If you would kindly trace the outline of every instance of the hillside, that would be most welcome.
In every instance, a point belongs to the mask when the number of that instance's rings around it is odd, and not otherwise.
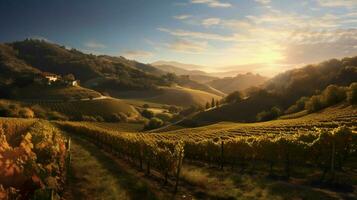
[[[290,102],[288,103],[295,101],[302,96],[310,96],[316,93],[316,91],[320,91],[327,87],[328,85],[333,84],[341,86],[346,86],[353,82],[357,82],[357,56],[353,57],[347,57],[339,60],[335,59],[328,60],[317,64],[308,65],[304,67],[291,70],[285,72],[278,75],[267,81],[265,88],[267,90],[276,93],[285,97],[285,101]]]
[[[92,117],[96,118],[101,117],[106,121],[110,121],[112,114],[117,114],[121,113],[127,116],[128,118],[133,119],[140,117],[140,115],[134,107],[129,105],[123,101],[118,99],[106,98],[108,99],[86,100],[62,101],[44,101],[38,100],[26,101],[28,105],[39,105],[43,107],[63,114],[67,116],[71,120],[87,120],[82,118],[86,116],[88,117]]]
[[[93,79],[107,79],[107,81],[119,88],[141,89],[169,84],[159,77],[165,72],[161,72],[152,66],[128,60],[122,57],[117,58],[106,56],[98,56],[83,53],[75,49],[68,49],[64,47],[53,43],[49,43],[41,40],[37,40],[27,39],[28,40],[4,44],[0,46],[1,57],[0,58],[1,68],[5,71],[29,71],[30,73],[43,72],[50,72],[60,75],[73,74],[83,84]]]
[[[23,100],[39,100],[46,101],[50,100],[55,101],[67,100],[84,99],[93,98],[97,98],[102,96],[100,93],[93,90],[78,86],[74,87],[57,86],[53,86],[49,87],[50,86],[33,85],[29,85],[29,86],[18,88],[14,88],[12,91],[12,95],[11,97],[16,99]]]
[[[337,124],[343,124],[352,127],[357,125],[357,108],[349,105],[341,104],[327,108],[319,112],[306,115],[302,117],[291,119],[285,119],[273,120],[268,122],[246,123],[241,123],[223,122],[206,126],[203,126],[195,128],[184,128],[176,130],[164,132],[156,133],[158,137],[172,138],[176,137],[181,139],[186,138],[188,139],[204,135],[208,138],[226,137],[227,138],[238,136],[245,136],[271,134],[283,132],[286,134],[290,134],[307,132],[315,127],[319,127],[332,128],[337,126]]]
[[[274,106],[277,106],[283,110],[286,109],[294,103],[300,98],[304,96],[310,96],[324,89],[330,84],[334,84],[342,86],[347,86],[357,80],[357,57],[340,59],[339,61],[335,59],[314,65],[310,65],[302,68],[290,70],[278,75],[266,83],[262,88],[255,91],[252,91],[249,97],[241,101],[229,104],[223,105],[219,108],[200,113],[193,118],[194,123],[199,124],[214,123],[222,121],[233,121],[250,122],[255,121],[257,113],[270,109]]]
[[[109,94],[114,97],[126,99],[135,99],[150,102],[170,105],[174,105],[186,107],[193,105],[197,105],[204,106],[207,102],[211,102],[212,98],[217,99],[221,99],[222,97],[209,93],[203,91],[197,90],[177,86],[175,87],[161,87],[157,90],[145,91],[132,91],[124,92],[112,91],[108,91]]]
[[[186,65],[175,62],[169,62],[159,61],[151,64],[152,65],[157,68],[163,71],[170,73],[174,73],[177,75],[187,75],[189,76],[191,80],[197,81],[199,83],[206,83],[213,80],[218,79],[218,78],[210,74],[200,70],[188,70],[182,67],[184,67],[191,68],[196,66],[188,65]]]
[[[214,88],[219,90],[225,93],[231,93],[235,91],[241,91],[251,87],[259,86],[266,82],[269,79],[258,74],[246,73],[248,74],[238,74],[237,76],[233,77],[227,77],[210,81],[207,84]]]

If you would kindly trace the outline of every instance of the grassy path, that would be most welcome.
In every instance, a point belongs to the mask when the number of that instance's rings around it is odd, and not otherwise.
[[[65,195],[66,199],[111,199],[119,199],[123,200],[130,199],[157,199],[153,193],[149,190],[147,185],[122,169],[106,154],[104,153],[93,144],[79,137],[72,137],[72,145],[71,150],[72,160],[67,189]]]

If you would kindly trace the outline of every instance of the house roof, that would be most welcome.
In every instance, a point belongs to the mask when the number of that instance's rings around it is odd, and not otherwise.
[[[43,72],[42,75],[44,76],[48,76],[59,77],[57,76],[59,75],[48,72]]]

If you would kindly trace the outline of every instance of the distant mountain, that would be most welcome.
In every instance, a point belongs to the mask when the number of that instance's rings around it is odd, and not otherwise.
[[[189,75],[191,80],[198,81],[196,82],[202,83],[206,83],[213,80],[217,79],[218,78],[211,75],[210,74],[200,70],[189,70],[182,67],[186,67],[195,66],[197,65],[180,64],[182,63],[173,62],[169,62],[160,61],[150,64],[160,70],[170,73],[174,73],[177,75]]]
[[[237,76],[233,77],[228,77],[220,79],[213,80],[207,83],[209,85],[212,87],[221,91],[228,94],[238,90],[244,90],[248,88],[261,85],[266,81],[269,79],[258,74],[246,73],[248,74],[238,74]]]
[[[157,61],[153,63],[150,64],[154,66],[163,65],[170,66],[176,68],[178,68],[191,71],[196,71],[205,73],[206,72],[202,71],[205,67],[206,66],[202,66],[193,64],[188,64],[172,61]]]

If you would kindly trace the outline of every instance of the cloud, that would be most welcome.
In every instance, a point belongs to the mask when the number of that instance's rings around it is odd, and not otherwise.
[[[336,31],[328,32],[320,32],[304,34],[301,35],[301,42],[288,44],[286,47],[284,52],[287,60],[293,63],[307,63],[318,62],[326,59],[335,58],[339,58],[349,56],[353,56],[357,55],[357,49],[355,48],[357,45],[357,29],[353,29],[345,30],[341,29]]]
[[[84,46],[87,48],[94,49],[102,49],[107,47],[103,44],[95,41],[89,41],[85,43],[84,42]]]
[[[190,15],[176,15],[178,16],[174,16],[174,18],[179,20],[183,20],[193,17]]]
[[[208,18],[203,20],[202,21],[202,25],[206,27],[210,27],[211,26],[220,24],[221,20],[220,18]]]
[[[195,4],[205,4],[210,7],[212,7],[227,8],[232,7],[232,4],[226,2],[222,2],[219,0],[191,0],[190,3]]]
[[[226,36],[217,34],[202,32],[186,31],[188,30],[177,29],[173,30],[165,28],[158,28],[159,31],[165,32],[170,34],[174,36],[185,37],[200,39],[209,40],[228,41],[233,41],[235,40],[235,36],[233,35]]]
[[[267,4],[271,3],[271,0],[254,0],[257,2],[261,4]]]
[[[187,53],[198,53],[202,52],[206,50],[208,46],[208,43],[206,42],[194,42],[189,40],[185,40],[179,39],[181,40],[176,40],[175,42],[168,44],[167,45],[168,48],[175,51]]]
[[[318,2],[320,6],[327,7],[344,7],[351,8],[357,6],[357,1],[355,0],[317,0],[317,2]]]
[[[137,50],[139,51],[129,50],[127,51],[125,51],[122,55],[127,58],[130,59],[146,58],[154,56],[152,52]]]

